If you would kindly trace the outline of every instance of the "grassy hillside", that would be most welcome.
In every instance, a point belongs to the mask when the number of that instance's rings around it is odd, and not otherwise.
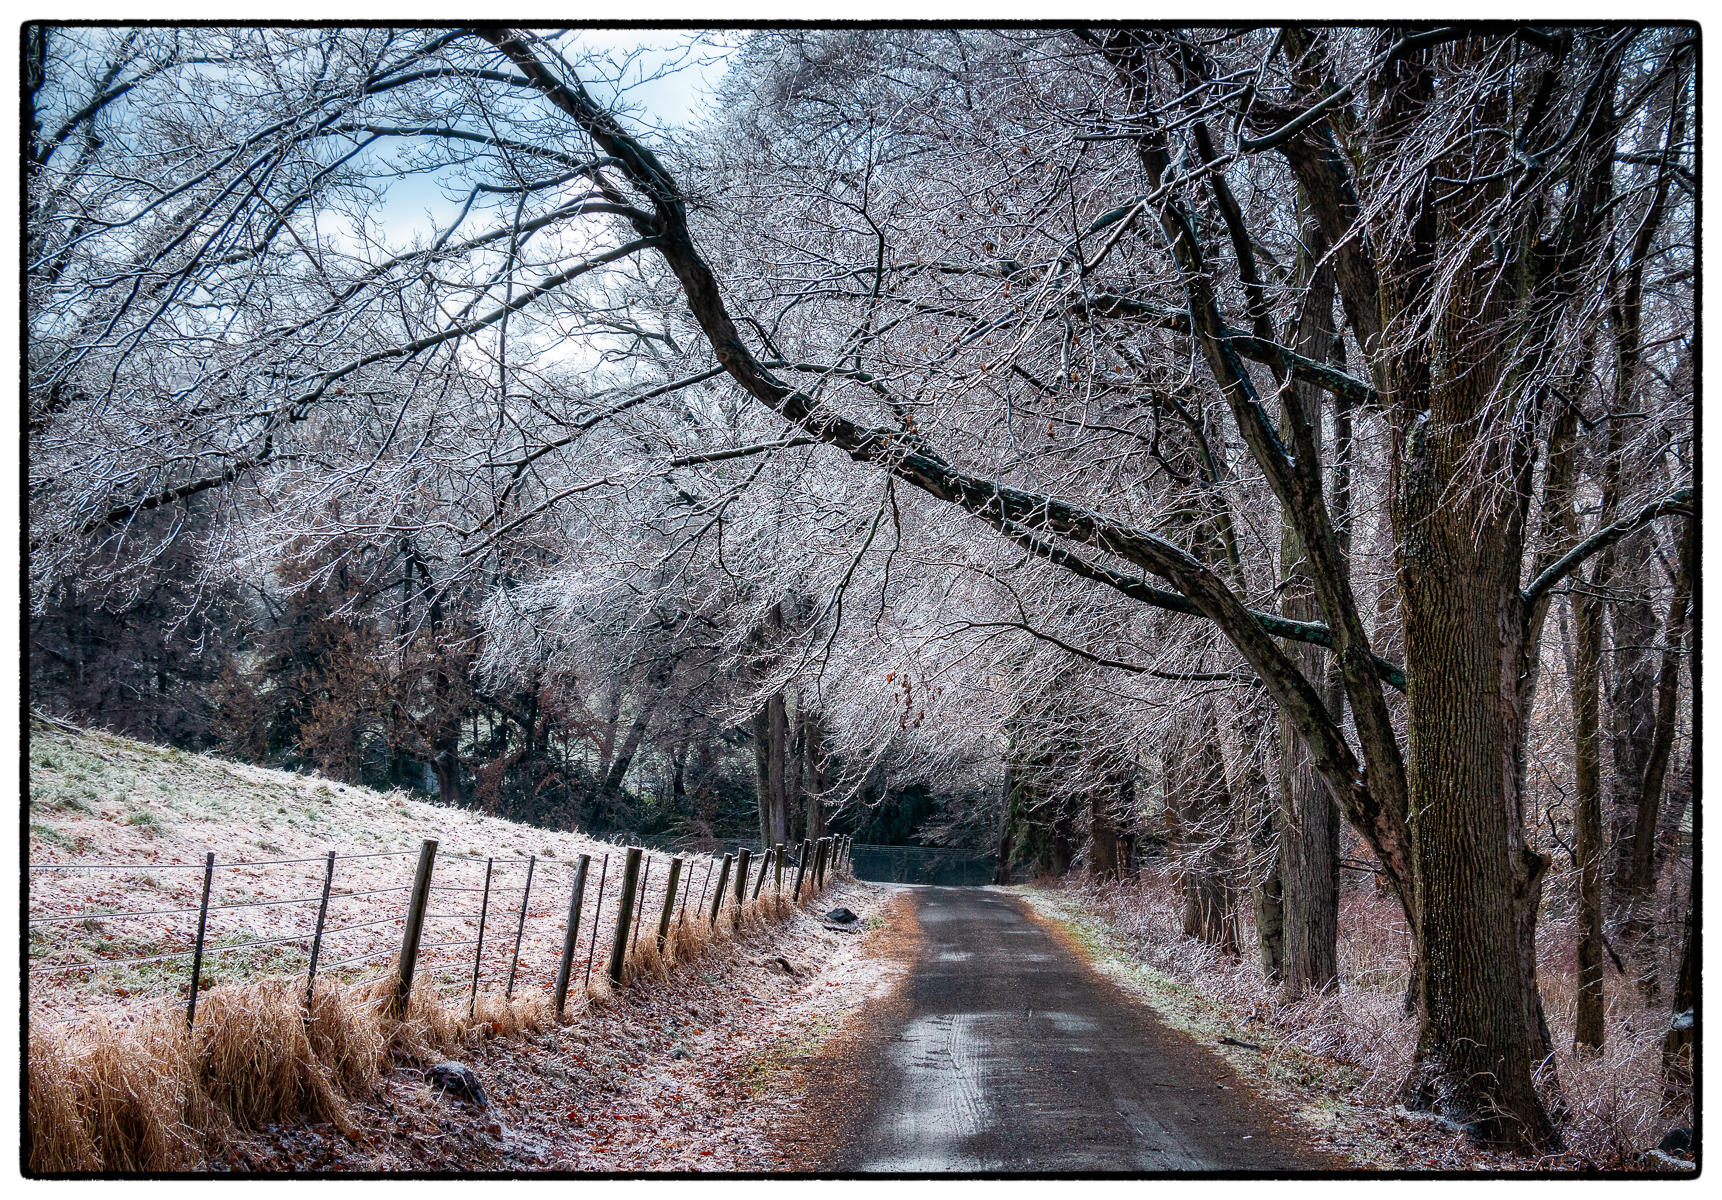
[[[692,858],[671,904],[667,854],[646,857],[637,925],[618,931],[620,847],[370,790],[193,755],[34,719],[31,730],[27,1164],[36,1172],[198,1170],[217,1160],[295,1170],[313,1144],[362,1169],[497,1169],[756,1166],[769,1146],[764,1119],[749,1124],[746,1160],[716,1150],[736,1139],[746,1066],[829,1006],[839,985],[826,968],[856,961],[851,947],[754,869],[746,903],[726,889],[721,919],[710,911],[718,889],[712,859]],[[531,1121],[538,1132],[521,1137],[463,1119],[426,1087],[419,1068],[454,1053],[474,1061],[510,1126]],[[403,1013],[391,1002],[407,892],[425,836],[440,840],[414,994]],[[593,854],[568,1007],[559,1021],[548,1000],[565,941],[575,860]],[[184,1020],[192,963],[179,955],[194,943],[207,852],[217,855],[195,1026]],[[306,959],[331,849],[338,857],[315,992],[306,989]],[[620,931],[626,956],[621,992],[607,986],[604,966]],[[618,1110],[626,1090],[651,1095],[652,1123],[637,1121],[643,1099]],[[864,891],[843,877],[841,896],[859,909]],[[661,917],[672,921],[661,949],[654,934]]]
[[[53,971],[71,963],[147,957],[191,948],[196,926],[199,901],[205,852],[217,855],[204,977],[207,983],[303,971],[307,949],[294,943],[230,951],[243,942],[303,936],[313,927],[328,851],[377,857],[339,861],[327,924],[332,931],[321,960],[324,967],[371,955],[348,971],[353,977],[386,969],[400,935],[394,919],[403,909],[421,838],[440,842],[427,946],[474,938],[488,857],[495,858],[482,968],[486,987],[510,967],[528,856],[537,856],[517,988],[547,988],[559,954],[574,864],[581,852],[595,856],[586,909],[592,910],[601,856],[619,848],[575,833],[544,831],[474,812],[308,776],[272,770],[60,725],[38,717],[31,721],[29,751],[29,860],[30,864],[124,864],[126,868],[30,872],[30,950],[32,1011],[54,1016],[134,997],[186,992],[190,966],[184,961],[105,966],[93,971]],[[427,952],[427,963],[452,990],[470,982],[473,946]],[[663,856],[648,887],[647,909],[655,914],[663,902]],[[615,874],[612,870],[604,918],[613,920]],[[258,901],[277,902],[270,908],[223,908]],[[83,913],[136,913],[140,916],[81,918]]]

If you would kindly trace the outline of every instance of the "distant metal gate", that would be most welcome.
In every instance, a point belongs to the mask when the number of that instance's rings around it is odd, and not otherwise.
[[[941,885],[984,885],[992,883],[995,866],[995,855],[952,848],[854,844],[852,848],[853,869],[857,878],[865,881]]]

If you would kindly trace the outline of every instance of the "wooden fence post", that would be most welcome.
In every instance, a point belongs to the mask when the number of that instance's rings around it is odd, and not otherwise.
[[[761,861],[760,870],[752,890],[752,899],[757,900],[762,889],[763,884],[771,866],[772,850],[767,848]]]
[[[615,938],[613,942],[608,972],[613,984],[621,985],[624,960],[627,952],[629,927],[635,902],[635,892],[638,882],[642,852],[641,847],[628,848],[619,893],[620,908]]]
[[[514,984],[518,967],[518,962],[528,907],[535,866],[535,855],[529,855],[528,869],[522,897],[520,918],[517,928],[517,934],[507,986],[505,990],[505,999],[511,999]]]
[[[738,905],[746,900],[746,886],[749,878],[751,863],[751,849],[742,846],[737,853],[737,869],[735,885],[735,897]]]
[[[774,847],[774,890],[781,895],[784,870],[784,860],[786,849],[784,843],[777,843]]]
[[[555,985],[554,1002],[555,1013],[559,1019],[564,1011],[580,924],[581,912],[590,859],[589,854],[580,854],[578,861],[571,897],[563,950]]]
[[[328,903],[331,891],[333,871],[336,859],[336,852],[332,850],[327,853],[325,877],[317,916],[309,964],[305,1005],[308,1009],[312,1000],[315,976],[319,959]]]
[[[676,895],[684,860],[679,856],[673,856],[670,862],[666,898],[660,918],[657,936],[657,946],[661,954],[665,946],[676,905]]]
[[[474,1016],[482,956],[483,941],[494,860],[493,856],[487,859],[487,867],[476,942],[471,996],[469,1000],[469,1018]]]
[[[817,843],[814,851],[813,880],[813,889],[816,894],[823,890],[829,842],[829,838],[820,838]]]
[[[200,983],[207,917],[215,856],[211,850],[206,856],[200,913],[195,946],[189,996],[187,1022],[188,1030],[193,1026]]]
[[[726,887],[733,866],[734,856],[730,854],[726,854],[723,860],[718,880],[710,922],[711,926],[715,928],[722,906]]]
[[[425,839],[422,843],[416,872],[410,895],[399,961],[393,1012],[397,1018],[404,1015],[412,987],[430,889],[434,862],[438,843],[435,839]]]
[[[792,896],[792,901],[798,905],[801,901],[801,891],[803,882],[810,864],[812,842],[804,839],[799,857]]]

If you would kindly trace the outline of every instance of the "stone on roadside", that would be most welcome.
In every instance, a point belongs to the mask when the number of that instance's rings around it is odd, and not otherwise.
[[[488,1107],[488,1101],[478,1075],[472,1068],[463,1063],[445,1060],[434,1065],[427,1070],[425,1076],[426,1082],[437,1089],[482,1107]]]

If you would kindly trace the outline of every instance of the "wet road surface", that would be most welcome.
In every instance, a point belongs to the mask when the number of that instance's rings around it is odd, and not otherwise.
[[[1251,1094],[1219,1055],[1161,1024],[1150,1011],[1100,976],[1010,894],[986,888],[913,888],[921,940],[901,1002],[880,1010],[865,1098],[831,1167],[844,1172],[1074,1173],[1320,1170],[1336,1165],[1302,1146],[1297,1130]]]

